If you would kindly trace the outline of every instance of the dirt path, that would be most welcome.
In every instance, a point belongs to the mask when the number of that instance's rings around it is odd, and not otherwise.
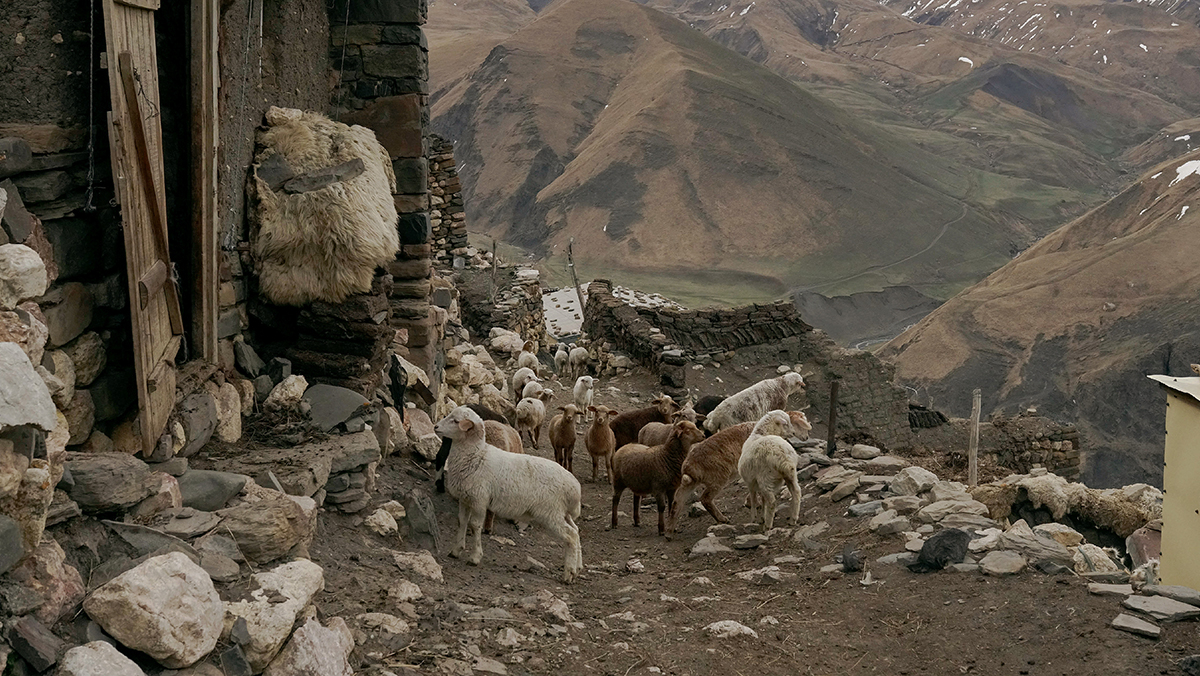
[[[403,675],[405,665],[420,672],[469,673],[471,662],[488,657],[502,663],[508,673],[737,675],[792,674],[1009,674],[1064,675],[1177,673],[1172,662],[1200,650],[1200,622],[1169,625],[1158,643],[1108,628],[1119,609],[1116,598],[1089,596],[1084,581],[1069,575],[1050,577],[1031,572],[1004,579],[954,572],[920,575],[874,562],[879,556],[904,551],[900,536],[882,537],[866,532],[866,520],[843,516],[846,503],[836,505],[806,489],[800,517],[803,525],[826,521],[830,528],[806,548],[786,531],[758,549],[688,559],[689,548],[715,524],[709,516],[679,519],[683,531],[670,542],[656,535],[654,509],[644,511],[640,529],[625,515],[617,529],[608,530],[611,491],[606,484],[590,484],[590,463],[580,441],[574,469],[583,486],[582,540],[586,575],[572,586],[558,582],[564,549],[536,528],[520,534],[513,524],[497,522],[495,537],[485,537],[483,563],[476,568],[446,556],[456,525],[456,505],[447,495],[435,495],[443,546],[444,584],[401,573],[387,550],[409,547],[373,534],[359,524],[371,509],[354,516],[325,513],[312,557],[326,569],[327,585],[318,602],[324,613],[352,618],[364,612],[393,613],[414,623],[413,632],[388,655],[355,655],[361,666],[380,663]],[[393,458],[380,471],[377,502],[400,497],[416,485],[432,491],[432,482],[410,461]],[[821,573],[848,540],[862,549],[875,584],[862,585],[862,574],[839,576]],[[519,610],[518,600],[545,590],[568,602],[575,626]],[[702,628],[720,620],[734,620],[757,631],[759,637],[711,638]],[[419,584],[426,596],[409,607],[389,599],[388,592],[403,577]],[[730,486],[718,503],[737,523],[749,517],[740,487]],[[761,585],[737,578],[735,573],[777,565],[785,578]],[[607,393],[607,379],[596,390],[599,404],[629,406],[628,397]],[[642,400],[653,394],[644,377],[621,380],[624,391],[643,386]],[[468,619],[474,607],[503,609],[490,619]],[[620,508],[627,514],[633,505],[627,493]],[[629,562],[637,559],[645,572],[631,572]],[[544,571],[529,563],[529,556],[548,567]]]

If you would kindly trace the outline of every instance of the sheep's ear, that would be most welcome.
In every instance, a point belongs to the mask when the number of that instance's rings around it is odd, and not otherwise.
[[[619,415],[619,412],[615,410],[609,410],[608,413],[609,417],[615,417]]]
[[[463,432],[467,432],[471,430],[475,427],[474,422],[468,418],[464,418],[458,422],[458,426]]]
[[[672,401],[669,401],[673,410],[676,411],[680,411],[682,407],[676,402]]]
[[[697,413],[696,416],[696,424],[698,425],[703,422],[707,419],[707,415]]]
[[[598,409],[593,404],[592,406],[588,406],[587,409],[588,410],[592,412],[598,412]]]

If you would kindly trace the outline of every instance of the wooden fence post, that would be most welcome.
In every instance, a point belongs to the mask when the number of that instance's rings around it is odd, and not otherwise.
[[[579,304],[581,316],[584,315],[585,305],[577,276],[573,259],[573,244],[574,238],[570,238],[567,249],[568,262],[568,266]]]
[[[972,418],[968,452],[968,485],[973,487],[978,485],[978,451],[981,409],[981,389],[973,389]]]

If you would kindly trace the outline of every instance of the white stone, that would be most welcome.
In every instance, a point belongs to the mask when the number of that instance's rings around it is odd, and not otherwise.
[[[251,594],[252,599],[224,603],[224,628],[227,633],[239,616],[246,619],[251,641],[243,647],[247,660],[255,671],[262,670],[280,650],[287,639],[298,616],[324,586],[323,569],[309,560],[299,559],[265,572],[255,574],[252,579],[258,586]],[[283,602],[274,603],[270,600],[279,596],[286,598]]]
[[[935,502],[949,500],[972,500],[973,498],[970,493],[966,490],[966,486],[958,482],[946,481],[939,481],[930,489],[929,494],[931,501]]]
[[[379,508],[364,520],[366,526],[379,535],[386,537],[394,534],[398,532],[398,524],[395,518],[389,512],[382,508]]]
[[[1066,547],[1072,547],[1080,545],[1083,541],[1083,536],[1073,529],[1066,525],[1054,522],[1038,525],[1033,528],[1034,533],[1054,540]]]
[[[882,451],[876,447],[864,444],[856,444],[852,446],[850,454],[852,458],[863,460],[870,460],[878,457],[882,455]]]
[[[911,466],[902,469],[898,472],[889,487],[892,492],[897,495],[916,495],[932,488],[938,481],[938,477],[933,473],[923,468],[915,466]]]
[[[990,552],[981,560],[979,565],[985,574],[995,576],[1004,576],[1016,574],[1025,568],[1026,564],[1025,558],[1016,552],[1004,550]]]
[[[0,429],[23,425],[35,425],[48,433],[57,427],[58,414],[48,388],[33,366],[25,352],[15,343],[0,343]]]
[[[0,244],[0,309],[13,309],[22,301],[42,296],[48,288],[48,280],[45,265],[38,253],[27,246],[19,244]]]
[[[394,563],[402,570],[411,571],[430,579],[440,582],[444,581],[442,568],[428,551],[423,550],[418,552],[392,552]]]
[[[342,618],[332,618],[324,628],[316,619],[310,619],[296,631],[286,646],[264,671],[264,676],[353,676],[353,671],[347,659],[354,646],[352,634]]]
[[[308,384],[303,376],[291,375],[274,387],[264,402],[264,409],[275,410],[291,408],[298,405]]]
[[[724,620],[712,623],[704,627],[704,631],[714,638],[729,638],[742,635],[750,636],[754,638],[758,638],[757,632],[750,628],[738,622],[731,620]]]
[[[379,507],[393,517],[397,521],[406,517],[406,509],[402,504],[394,500],[392,500]]]
[[[95,641],[73,648],[67,652],[59,663],[57,676],[145,676],[145,672],[113,646],[105,641]]]
[[[218,418],[215,434],[220,441],[231,443],[239,441],[242,435],[241,398],[236,387],[230,382],[226,381],[219,388],[215,398]]]
[[[1093,544],[1085,543],[1076,548],[1073,554],[1074,568],[1075,572],[1082,574],[1092,572],[1115,572],[1124,571],[1123,567],[1114,562],[1103,549]]]
[[[84,611],[109,634],[126,646],[146,653],[168,668],[180,668],[192,665],[213,650],[221,634],[223,609],[209,575],[182,553],[173,552],[149,559],[98,588],[84,602]]]
[[[720,539],[714,536],[707,536],[694,544],[689,553],[689,558],[706,555],[728,553],[733,551],[731,548],[723,544]]]
[[[410,602],[424,597],[422,591],[418,585],[410,581],[401,579],[388,591],[389,599],[398,603]]]

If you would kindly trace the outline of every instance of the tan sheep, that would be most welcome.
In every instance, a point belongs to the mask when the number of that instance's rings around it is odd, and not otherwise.
[[[611,485],[613,473],[613,456],[616,450],[615,437],[609,425],[610,421],[618,416],[618,412],[601,405],[587,407],[594,414],[592,423],[585,433],[585,446],[592,460],[593,471],[592,482],[597,482],[599,461],[603,460],[606,468],[606,476]]]

